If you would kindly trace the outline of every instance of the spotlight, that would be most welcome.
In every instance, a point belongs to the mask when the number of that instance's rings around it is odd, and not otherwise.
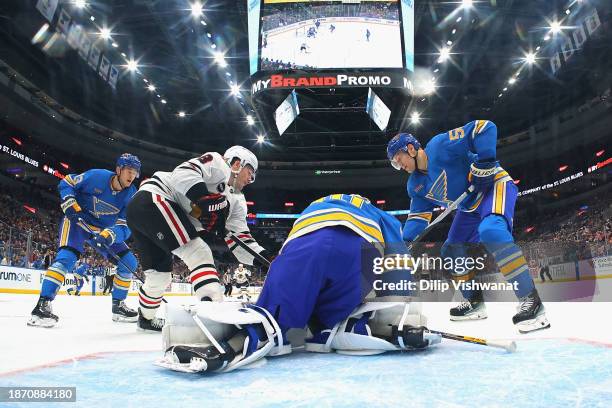
[[[105,27],[101,29],[99,34],[101,38],[102,38],[106,40],[110,40],[112,35],[111,30],[108,28]]]
[[[117,48],[119,46],[118,43],[114,42],[112,43],[112,47]]]
[[[551,23],[550,29],[551,33],[556,34],[560,32],[561,32],[561,24],[557,21],[555,21]]]
[[[225,67],[228,65],[224,58],[224,57],[223,53],[219,52],[218,51],[215,55],[214,59],[217,64],[221,67]]]
[[[202,8],[202,4],[198,1],[195,2],[190,4],[190,8],[192,17],[197,18],[199,18],[203,13]]]
[[[161,102],[162,104],[166,104],[168,102],[164,99],[162,99]]]
[[[148,90],[152,92],[156,90],[156,88],[153,84],[149,84],[147,87]]]
[[[513,77],[509,79],[508,82],[511,85],[515,83],[516,82],[516,78]]]
[[[416,111],[413,111],[411,115],[411,123],[414,124],[418,124],[420,121],[420,113]]]
[[[534,64],[536,60],[536,57],[534,53],[530,52],[528,52],[525,56],[525,58],[524,59],[527,64]]]
[[[440,54],[438,59],[438,63],[441,63],[445,61],[449,58],[450,54],[450,50],[449,48],[445,46],[440,50]]]
[[[87,6],[87,4],[85,0],[75,0],[74,3],[74,4],[77,8],[81,9]]]
[[[240,88],[237,84],[233,84],[232,86],[231,84],[231,94],[234,96],[236,96],[240,94]]]
[[[257,143],[261,144],[262,143],[265,141],[265,136],[261,134],[257,136]]]
[[[131,72],[135,72],[138,68],[138,64],[136,60],[131,59],[127,61],[127,70]]]
[[[468,9],[473,7],[473,1],[471,0],[462,0],[462,4],[461,7],[465,9]]]
[[[187,115],[186,114],[184,111],[180,111],[179,113],[178,111],[178,116],[182,118],[183,118]]]
[[[247,124],[251,126],[254,125],[255,122],[253,116],[251,115],[247,115],[246,118]]]

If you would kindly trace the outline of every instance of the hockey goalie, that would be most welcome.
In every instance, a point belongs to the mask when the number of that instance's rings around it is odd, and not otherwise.
[[[309,352],[335,352],[353,355],[372,355],[391,351],[422,350],[440,342],[440,336],[427,330],[427,318],[421,314],[419,302],[383,301],[372,289],[372,282],[366,272],[377,256],[387,256],[405,252],[399,221],[374,206],[365,197],[349,194],[335,194],[312,202],[296,221],[280,253],[272,263],[260,296],[256,304],[244,304],[233,302],[202,302],[198,305],[181,307],[168,305],[167,319],[162,331],[164,355],[156,364],[176,371],[191,372],[226,372],[241,368],[251,368],[265,363],[265,357],[291,353],[292,349],[286,337],[288,329],[307,327],[309,334],[305,340],[305,350]],[[404,270],[402,279],[411,279],[411,273]],[[385,275],[392,276],[395,271]]]

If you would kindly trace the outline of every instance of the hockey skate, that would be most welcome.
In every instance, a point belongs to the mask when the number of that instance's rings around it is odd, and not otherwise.
[[[156,318],[150,319],[146,319],[139,311],[138,314],[137,327],[138,331],[150,332],[152,333],[157,332],[161,332],[166,319]]]
[[[487,314],[485,304],[481,292],[475,292],[471,299],[467,299],[457,306],[450,309],[450,321],[455,321],[476,320],[487,319]]]
[[[112,320],[116,322],[128,322],[132,323],[138,321],[138,313],[134,310],[130,308],[126,305],[124,301],[113,300],[112,309]]]
[[[518,329],[520,333],[526,333],[537,330],[549,328],[550,324],[545,315],[545,309],[539,297],[538,291],[534,288],[528,295],[520,298],[520,304],[517,309],[517,314],[514,315],[512,320],[514,324]]]
[[[30,320],[27,323],[28,326],[41,327],[49,328],[53,327],[57,324],[58,320],[58,316],[52,313],[51,300],[41,297],[32,312]]]

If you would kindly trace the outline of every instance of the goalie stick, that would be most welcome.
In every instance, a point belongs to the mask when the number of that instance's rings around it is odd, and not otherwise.
[[[495,341],[472,337],[452,334],[433,330],[429,330],[430,333],[438,334],[447,339],[475,344],[492,347],[503,349],[510,353],[515,352],[517,347],[515,341]]]

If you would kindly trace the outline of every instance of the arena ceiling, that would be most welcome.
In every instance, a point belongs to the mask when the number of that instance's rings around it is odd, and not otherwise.
[[[363,111],[366,101],[363,93],[347,90],[330,90],[313,93],[312,114],[299,119],[311,123],[314,131],[289,133],[281,137],[258,116],[250,96],[246,1],[206,1],[194,12],[194,3],[183,0],[88,0],[83,8],[75,1],[59,1],[93,33],[109,29],[108,49],[137,62],[139,73],[121,72],[116,89],[112,89],[84,66],[74,52],[46,51],[34,40],[45,20],[36,9],[36,1],[4,0],[0,6],[0,58],[29,79],[61,104],[105,126],[153,143],[197,152],[224,148],[237,143],[256,148],[263,159],[285,161],[368,159],[384,159],[383,145],[391,133],[378,131]],[[519,131],[563,108],[597,92],[597,84],[610,68],[610,3],[603,0],[529,0],[483,0],[466,7],[459,1],[415,1],[415,64],[418,70],[435,79],[435,93],[406,101],[404,116],[390,126],[392,131],[401,128],[409,130],[425,140],[437,133],[477,118],[488,118],[496,121],[504,136]],[[549,57],[572,31],[564,22],[591,6],[596,6],[602,26],[597,35],[587,41],[555,75],[551,74]],[[265,142],[257,144],[257,136],[266,136]]]

